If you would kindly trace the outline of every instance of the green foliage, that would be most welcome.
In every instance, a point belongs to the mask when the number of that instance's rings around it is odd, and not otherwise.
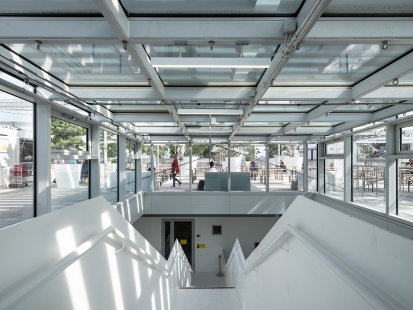
[[[86,137],[87,129],[83,127],[76,125],[54,117],[51,117],[51,148],[57,150],[78,150],[78,151],[86,149]]]
[[[117,135],[111,132],[107,131],[106,132],[107,146],[106,151],[107,149],[107,158],[109,162],[116,163],[117,161]],[[100,155],[101,159],[104,159],[104,150],[105,146],[104,141],[104,130],[100,130]]]

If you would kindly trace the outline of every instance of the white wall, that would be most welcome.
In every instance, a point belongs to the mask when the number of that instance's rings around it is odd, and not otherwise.
[[[145,192],[143,197],[144,205],[144,214],[203,214],[277,214],[282,214],[294,200],[297,195],[309,196],[313,193],[289,191],[273,193],[259,192],[212,192],[196,191],[191,193],[185,192],[178,192],[174,193],[166,192],[155,192],[153,193]]]
[[[75,309],[79,310],[98,309],[135,309],[168,310],[172,309],[174,292],[178,286],[187,286],[190,282],[190,274],[178,258],[174,260],[174,272],[169,278],[155,269],[150,269],[145,261],[132,259],[132,253],[126,248],[115,255],[115,251],[122,249],[122,242],[113,237],[99,243],[72,265],[40,286],[14,305],[11,309]],[[172,263],[173,255],[168,263],[103,197],[98,197],[0,230],[0,243],[1,253],[6,255],[0,255],[0,302],[6,294],[19,288],[21,283],[26,283],[32,275],[51,265],[106,228],[111,224],[141,247],[167,269]]]
[[[254,250],[254,242],[260,242],[276,222],[278,217],[273,216],[269,217],[187,217],[195,220],[195,235],[200,234],[201,236],[199,241],[195,240],[195,272],[218,272],[218,256],[223,251],[226,258],[228,258],[237,237],[246,255],[248,255]],[[162,217],[144,217],[132,224],[151,245],[162,254],[162,231],[161,227]],[[222,225],[222,235],[212,235],[212,225]],[[206,244],[206,249],[197,249],[196,243]],[[178,219],[185,219],[180,217]]]
[[[311,200],[299,196],[251,255],[245,261],[242,256],[231,256],[225,275],[228,285],[236,285],[244,309],[272,309],[275,301],[278,309],[374,309],[355,289],[350,286],[292,234],[281,244],[284,249],[278,248],[269,252],[269,256],[264,259],[249,272],[241,276],[240,271],[256,258],[260,256],[263,249],[289,225],[318,244],[356,277],[389,305],[395,309],[413,309],[413,270],[412,266],[413,252],[413,242],[405,238]]]

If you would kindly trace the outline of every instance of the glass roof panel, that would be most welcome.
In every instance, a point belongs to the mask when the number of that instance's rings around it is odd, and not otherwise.
[[[388,64],[412,49],[413,45],[390,45],[387,50],[382,50],[380,44],[352,44],[348,45],[309,45],[301,46],[300,50],[296,51],[276,79],[273,84],[277,86],[322,86],[326,85],[333,86],[348,86],[354,84]]]
[[[151,112],[168,112],[167,108],[165,106],[155,105],[140,105],[142,106],[136,105],[127,105],[123,106],[115,105],[108,105],[104,107],[113,112],[146,112],[150,113]]]
[[[337,125],[343,123],[341,122],[310,122],[310,125],[301,125],[301,127],[329,127]]]
[[[309,104],[316,105],[321,104],[324,102],[322,101],[281,101],[265,100],[261,100],[260,102],[259,100],[259,104],[295,104],[295,105],[302,104]]]
[[[123,50],[122,45],[66,44],[42,44],[39,51],[35,44],[11,44],[11,48],[18,53],[25,56],[48,72],[54,75],[66,83],[73,85],[142,85],[147,86],[148,84],[145,77],[134,63],[127,52]]]
[[[339,112],[364,112],[368,113],[369,112],[373,112],[389,106],[388,104],[368,104],[364,105],[344,105],[337,108],[332,112],[330,113]]]
[[[189,58],[205,57],[212,58],[270,58],[275,52],[277,46],[268,46],[257,44],[253,44],[249,45],[229,45],[225,46],[219,45],[215,45],[212,51],[209,45],[190,45],[186,46],[164,45],[145,45],[146,50],[150,57],[168,57],[172,58],[176,57]]]
[[[397,85],[408,86],[413,86],[413,73],[411,73],[401,78],[399,78],[399,84]],[[392,85],[392,83],[388,84],[391,85]]]
[[[166,86],[255,86],[261,77],[265,69],[253,68],[174,68],[158,68],[158,73]]]
[[[378,14],[383,13],[387,14],[408,13],[413,13],[413,2],[410,0],[377,0],[371,1],[349,0],[333,0],[327,8],[324,14],[348,14],[352,13],[363,14]]]
[[[147,14],[160,14],[164,15],[171,14],[189,14],[200,15],[198,14],[219,15],[246,14],[268,14],[287,15],[296,14],[303,0],[273,0],[275,1],[261,0],[252,1],[248,0],[200,0],[196,1],[190,0],[177,0],[173,1],[167,0],[121,0],[129,14],[130,13],[142,15]]]
[[[27,13],[25,14],[43,13],[57,14],[62,13],[74,13],[78,14],[97,13],[101,13],[96,6],[93,0],[43,0],[39,1],[31,0],[1,0],[1,12],[4,13]]]
[[[297,106],[293,105],[289,106],[275,105],[256,105],[253,112],[302,112],[306,112],[311,111],[314,107],[315,109],[316,105],[311,105]]]
[[[253,126],[258,127],[256,126],[267,127],[267,126],[274,127],[280,127],[284,126],[289,123],[288,122],[282,123],[284,122],[245,122],[243,126],[248,127]]]

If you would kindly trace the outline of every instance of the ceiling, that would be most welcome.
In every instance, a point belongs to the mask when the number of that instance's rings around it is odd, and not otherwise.
[[[413,110],[413,32],[413,5],[410,0],[379,1],[365,0],[242,0],[210,1],[123,0],[115,1],[93,0],[48,0],[37,2],[30,0],[3,0],[0,12],[0,69],[37,87],[37,94],[86,115],[92,110],[103,114],[118,124],[128,125],[131,135],[149,135],[152,141],[203,141],[210,138],[215,142],[230,141],[272,142],[279,141],[315,141],[368,124],[386,120]],[[0,90],[3,83],[0,74]]]

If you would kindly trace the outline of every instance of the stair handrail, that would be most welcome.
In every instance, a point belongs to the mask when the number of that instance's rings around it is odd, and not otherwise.
[[[136,251],[133,256],[133,259],[138,260],[135,256],[144,258],[143,262],[149,265],[150,267],[163,272],[168,278],[176,256],[181,255],[183,251],[180,244],[169,270],[163,266],[148,253],[129,238],[113,226],[110,226],[96,234],[88,240],[77,247],[72,251],[63,257],[54,264],[43,270],[35,272],[20,281],[17,289],[15,288],[10,291],[7,290],[1,294],[0,299],[0,310],[6,310],[13,306],[17,302],[37,287],[41,285],[63,271],[78,260],[89,251],[101,242],[111,233],[121,239],[123,243],[123,248],[115,252],[116,254],[124,249],[124,243],[125,243]],[[185,266],[192,272],[190,265],[184,259],[183,261]]]
[[[342,264],[322,248],[319,244],[312,240],[304,233],[299,231],[289,224],[285,228],[272,239],[270,243],[250,262],[243,269],[240,274],[244,275],[251,271],[255,265],[261,261],[275,247],[281,247],[289,235],[294,236],[344,281],[355,291],[372,306],[376,309],[380,309],[384,310],[395,309],[364,283],[355,276]],[[241,247],[236,243],[226,265],[224,270],[226,270],[231,263],[234,250],[238,254],[236,248]]]

